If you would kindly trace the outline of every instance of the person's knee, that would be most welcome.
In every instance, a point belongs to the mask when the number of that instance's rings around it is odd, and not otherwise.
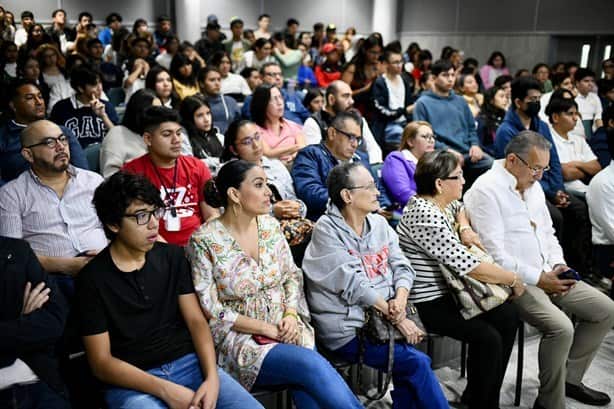
[[[162,409],[166,408],[162,401],[151,395],[140,393],[142,394],[135,394],[127,397],[120,401],[108,402],[108,405],[110,409],[154,409]]]
[[[574,334],[575,329],[573,324],[569,318],[565,316],[565,318],[557,321],[557,322],[549,326],[547,330],[544,334],[544,337],[553,339],[563,346],[563,345],[567,345],[569,349],[572,345]]]

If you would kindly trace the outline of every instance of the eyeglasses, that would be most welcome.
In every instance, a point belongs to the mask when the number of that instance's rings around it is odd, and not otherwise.
[[[258,132],[251,136],[249,136],[238,142],[236,142],[240,144],[246,146],[252,145],[254,141],[259,141],[261,137],[261,136]]]
[[[68,140],[66,136],[62,134],[60,136],[56,137],[47,137],[45,138],[40,142],[27,146],[24,147],[27,148],[31,148],[44,145],[50,149],[55,149],[58,144],[59,143],[60,143],[64,146],[68,146]]]
[[[550,170],[550,166],[547,166],[543,168],[539,167],[531,167],[523,158],[516,154],[515,156],[528,168],[532,171],[533,176],[535,176],[541,173],[546,172]]]
[[[429,142],[433,142],[435,141],[435,137],[431,132],[430,134],[420,135],[416,135],[419,137]]]
[[[464,180],[464,176],[463,172],[462,172],[457,175],[454,175],[441,178],[443,180]]]
[[[280,72],[268,72],[263,75],[270,77],[282,77],[282,73]]]
[[[346,136],[352,143],[357,142],[355,143],[360,144],[362,140],[362,136],[358,135],[355,135],[339,129],[335,127],[331,127],[334,129],[338,132]]]
[[[366,185],[362,185],[356,186],[347,187],[348,190],[356,190],[361,189],[375,191],[373,190],[378,190],[378,188],[375,182],[373,182]]]
[[[165,216],[166,209],[161,207],[150,211],[140,211],[134,214],[124,214],[124,217],[135,217],[137,225],[147,225],[150,221],[152,216],[158,220]]]

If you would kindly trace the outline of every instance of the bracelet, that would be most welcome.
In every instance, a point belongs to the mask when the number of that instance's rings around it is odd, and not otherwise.
[[[460,226],[458,231],[460,235],[461,234],[465,231],[468,230],[472,230],[472,227],[469,225],[463,225],[465,226]]]
[[[290,316],[294,317],[298,322],[298,316],[295,312],[289,311],[286,312],[285,311],[282,317],[282,318],[286,318],[286,317]]]

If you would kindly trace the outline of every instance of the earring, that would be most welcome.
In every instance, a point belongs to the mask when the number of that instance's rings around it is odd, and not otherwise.
[[[438,188],[437,189],[437,195],[441,195],[442,193],[442,189]]]
[[[235,217],[237,217],[240,210],[241,212],[242,210],[242,205],[239,203],[233,203],[232,206],[232,211]],[[238,210],[237,211],[237,206],[240,209]]]

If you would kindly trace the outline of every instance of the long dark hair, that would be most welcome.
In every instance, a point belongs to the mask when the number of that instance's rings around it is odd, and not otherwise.
[[[228,207],[228,199],[227,192],[229,188],[239,189],[241,184],[245,179],[247,172],[258,165],[242,160],[235,160],[229,162],[222,166],[217,176],[206,183],[204,190],[204,197],[206,203],[213,207]]]
[[[250,111],[251,117],[254,122],[261,127],[265,127],[267,107],[271,99],[272,88],[278,88],[274,85],[268,84],[264,84],[259,86],[255,89],[253,94],[252,99],[250,106]]]
[[[355,72],[354,77],[360,79],[365,79],[364,68],[366,63],[367,55],[368,50],[377,46],[379,46],[383,52],[384,46],[380,36],[372,34],[366,38],[359,49],[357,53],[344,68],[344,71],[348,66],[353,64],[355,67]]]
[[[179,104],[180,100],[174,88],[174,84],[172,82],[173,78],[169,70],[162,66],[156,65],[150,69],[145,79],[145,88],[149,89],[156,92],[156,86],[157,78],[160,73],[164,72],[168,74],[171,82],[172,90],[170,97],[172,107],[176,108]]]
[[[143,114],[145,109],[152,106],[153,100],[157,98],[155,92],[146,88],[137,91],[131,96],[127,104],[124,116],[122,120],[122,125],[129,129],[133,132],[140,135],[143,133],[142,124]]]
[[[196,75],[196,70],[191,61],[187,57],[180,53],[177,53],[173,58],[171,62],[170,69],[171,75],[172,73],[172,78],[176,80],[185,85],[193,86],[197,86]],[[185,66],[189,64],[192,68],[192,72],[188,77],[184,77],[179,71],[181,67]]]
[[[194,155],[199,158],[204,158],[206,156],[220,157],[224,147],[218,138],[218,130],[214,125],[212,115],[212,123],[210,131],[204,131],[197,128],[194,122],[194,115],[199,108],[206,106],[211,112],[211,107],[209,103],[201,94],[186,97],[181,103],[179,112],[181,117],[181,125],[186,129],[189,140],[193,150]]]
[[[249,120],[241,119],[237,119],[231,123],[226,131],[224,139],[224,149],[220,158],[221,162],[227,162],[233,159],[238,159],[237,154],[233,151],[240,129],[246,125],[254,123]]]

